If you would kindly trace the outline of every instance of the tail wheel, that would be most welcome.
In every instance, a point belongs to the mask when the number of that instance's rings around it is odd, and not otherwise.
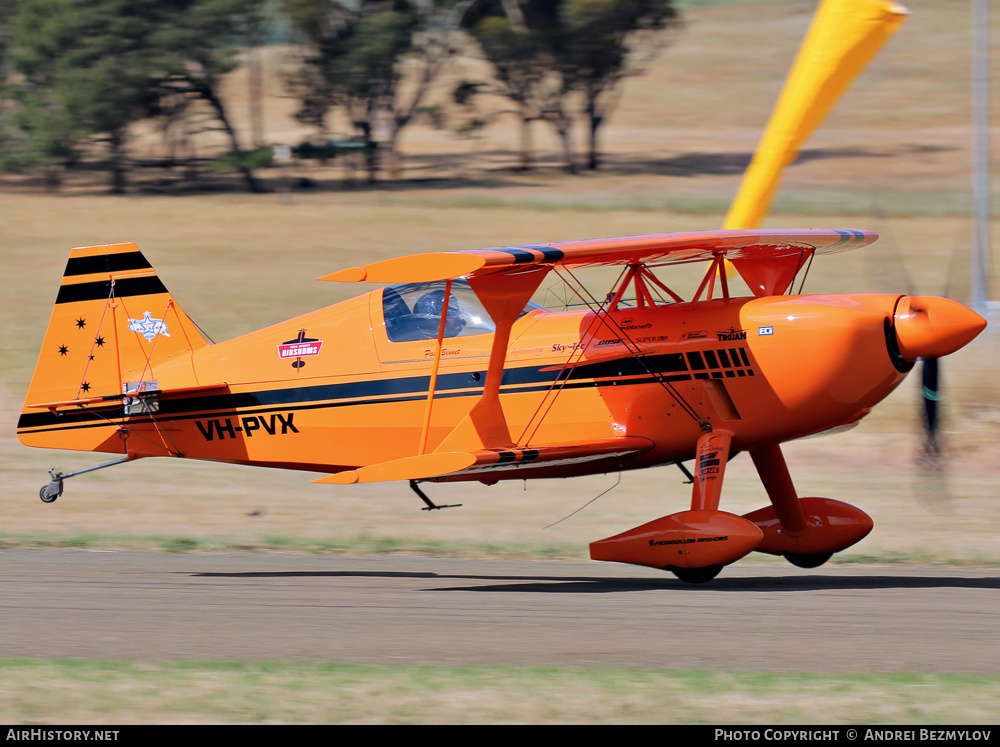
[[[39,496],[43,503],[49,504],[53,502],[62,495],[64,487],[63,482],[63,476],[61,473],[55,474],[53,469],[50,474],[53,479],[39,490]]]
[[[795,566],[806,569],[816,568],[827,562],[833,556],[831,551],[826,553],[802,554],[790,553],[786,553],[782,556]]]
[[[723,567],[722,564],[695,568],[682,568],[673,566],[669,566],[667,570],[671,571],[677,578],[687,583],[696,584],[700,584],[709,582],[719,574]]]

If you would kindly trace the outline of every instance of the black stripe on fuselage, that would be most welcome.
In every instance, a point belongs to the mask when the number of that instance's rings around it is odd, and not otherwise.
[[[127,252],[81,257],[72,257],[68,260],[64,276],[75,276],[102,273],[112,273],[142,269],[152,269],[151,265],[139,251]]]
[[[55,304],[108,299],[112,294],[112,281],[109,279],[100,281],[61,285],[57,297]],[[119,298],[166,293],[167,289],[156,275],[116,279],[114,283],[114,296]]]
[[[396,403],[425,400],[429,386],[428,375],[401,378],[328,384],[272,390],[180,398],[161,398],[155,418],[135,414],[128,419],[129,424],[177,421],[213,417],[238,412],[242,415]],[[624,358],[581,365],[571,369],[552,370],[550,366],[507,369],[502,376],[501,394],[531,393],[548,390],[561,379],[566,379],[559,389],[589,388],[611,385],[620,386],[692,380],[681,354],[673,353],[636,358]],[[123,404],[115,406],[67,411],[54,415],[47,411],[20,415],[18,429],[59,429],[99,427],[115,425],[125,417]],[[435,399],[482,396],[483,384],[473,385],[469,372],[442,374],[437,379]],[[709,378],[706,373],[694,378]]]

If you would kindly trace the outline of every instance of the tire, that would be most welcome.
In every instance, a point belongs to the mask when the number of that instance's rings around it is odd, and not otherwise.
[[[827,553],[801,554],[791,553],[785,553],[783,557],[795,566],[806,569],[816,568],[823,565],[832,557],[833,553],[829,552]]]
[[[723,568],[720,564],[697,568],[681,568],[673,566],[669,566],[667,570],[671,571],[677,578],[687,583],[696,584],[707,583],[716,577]]]

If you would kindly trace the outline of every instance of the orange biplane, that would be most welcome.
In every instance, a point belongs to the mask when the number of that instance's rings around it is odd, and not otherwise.
[[[314,482],[340,485],[406,480],[430,508],[437,508],[418,486],[423,482],[569,477],[693,461],[691,507],[590,545],[592,558],[668,569],[685,581],[703,582],[753,550],[782,555],[798,566],[814,567],[868,535],[873,521],[859,508],[829,498],[798,497],[781,453],[781,442],[854,425],[899,384],[918,358],[948,355],[971,341],[987,323],[963,305],[941,298],[888,295],[790,295],[788,291],[814,255],[856,249],[876,240],[876,234],[857,230],[736,230],[651,235],[415,255],[343,270],[322,280],[386,284],[366,294],[216,345],[207,342],[133,243],[74,249],[70,255],[18,428],[19,439],[30,446],[121,454],[112,462],[68,474],[52,471],[41,500],[56,501],[67,477],[141,457],[169,456],[326,473]],[[740,451],[749,452],[772,504],[742,517],[718,509],[727,461]],[[549,272],[559,274],[587,304],[552,312],[530,301]],[[703,281],[687,301],[653,273],[673,264],[707,263]],[[576,267],[620,265],[621,276],[600,303],[588,296],[576,283]],[[731,261],[754,295],[731,296],[723,261]]]

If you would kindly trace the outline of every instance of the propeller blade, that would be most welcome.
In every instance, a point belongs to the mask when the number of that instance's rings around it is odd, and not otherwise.
[[[926,456],[930,458],[936,457],[940,452],[940,445],[938,441],[938,408],[940,396],[939,383],[939,368],[940,358],[932,357],[923,360],[921,368],[921,374],[923,409],[923,421],[925,433],[925,442],[924,451]]]

